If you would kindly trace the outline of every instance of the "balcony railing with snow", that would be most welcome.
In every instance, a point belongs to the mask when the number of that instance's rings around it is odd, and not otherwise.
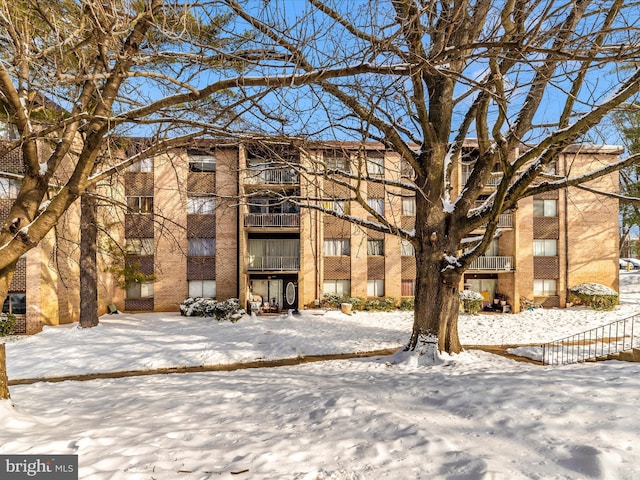
[[[300,257],[282,257],[272,256],[262,257],[254,256],[249,258],[249,264],[248,266],[249,270],[268,271],[299,271],[300,267]]]
[[[485,271],[513,271],[513,256],[481,256],[472,262],[468,270]]]
[[[485,184],[485,186],[498,186],[502,180],[503,176],[503,172],[492,172],[491,175]],[[462,185],[466,185],[471,175],[471,171],[463,172],[462,177]]]
[[[299,183],[299,175],[295,170],[283,168],[271,168],[267,167],[263,169],[248,169],[245,179],[245,184],[262,185],[294,185]]]
[[[271,227],[284,228],[295,228],[300,226],[300,215],[297,213],[250,213],[245,215],[244,222],[245,227],[256,227],[267,228]]]

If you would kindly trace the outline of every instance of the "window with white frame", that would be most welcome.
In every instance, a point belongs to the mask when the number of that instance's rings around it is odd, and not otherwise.
[[[346,296],[350,295],[350,280],[325,280],[323,284],[323,294],[329,294],[346,295]]]
[[[325,165],[327,170],[339,170],[345,172],[350,172],[350,162],[348,156],[329,156],[325,158]]]
[[[324,256],[346,256],[350,255],[350,239],[346,238],[330,238],[324,240]]]
[[[127,287],[126,292],[126,299],[137,299],[152,298],[154,295],[154,286],[153,282],[134,282]]]
[[[188,241],[188,256],[215,256],[216,252],[216,238],[189,238]]]
[[[216,280],[189,280],[188,285],[189,297],[216,298]]]
[[[144,158],[134,163],[127,168],[127,172],[137,172],[148,173],[153,172],[153,157],[147,157],[149,158]]]
[[[216,205],[215,197],[199,196],[193,196],[187,198],[187,214],[214,214]]]
[[[6,178],[0,178],[0,198],[9,199],[13,199],[17,198],[21,185],[19,181],[17,180]]]
[[[547,199],[537,200],[533,199],[533,215],[539,217],[557,217],[557,200],[553,199]]]
[[[153,203],[154,197],[150,196],[127,196],[127,203],[128,213],[138,213],[140,214],[153,213]]]
[[[384,280],[367,280],[367,296],[372,297],[380,297],[384,296]]]
[[[344,200],[333,200],[329,201],[323,201],[323,208],[335,212],[339,214],[349,214],[349,202]]]
[[[415,197],[403,197],[402,200],[402,215],[411,216],[415,216],[416,210],[416,201]]]
[[[367,204],[372,210],[380,215],[384,215],[384,199],[382,198],[377,198],[373,197],[375,198],[368,198],[367,200]]]
[[[411,256],[411,257],[415,256],[415,250],[414,246],[410,241],[405,239],[401,239],[401,256]]]
[[[154,239],[149,237],[150,238],[126,238],[125,249],[126,254],[131,255],[149,256],[154,254]]]
[[[533,243],[534,251],[534,256],[557,256],[557,239],[534,239]]]
[[[553,279],[534,279],[534,296],[553,296],[557,295],[557,280]]]
[[[372,256],[384,256],[384,243],[383,239],[367,239],[367,255]]]
[[[373,176],[379,176],[384,175],[384,156],[378,155],[372,156],[368,155],[366,161],[367,171],[368,175]]]
[[[189,157],[189,171],[194,172],[216,172],[216,158],[214,155],[206,154],[191,154]]]

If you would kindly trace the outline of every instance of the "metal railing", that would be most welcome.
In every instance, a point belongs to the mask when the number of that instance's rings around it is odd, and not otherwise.
[[[606,325],[588,330],[562,339],[547,343],[542,345],[542,365],[560,365],[583,362],[601,357],[640,347],[640,342],[633,336],[639,332],[636,323],[640,322],[640,315],[635,315]]]
[[[258,214],[254,213],[245,214],[244,221],[245,227],[280,227],[284,228],[289,227],[300,227],[300,215],[297,213],[262,213]]]
[[[489,178],[485,184],[485,186],[497,186],[501,183],[503,176],[503,172],[492,172]],[[472,171],[467,171],[462,173],[462,186],[466,185],[471,175]]]
[[[469,270],[475,270],[508,271],[513,271],[513,256],[480,256],[470,264]]]
[[[268,271],[299,271],[300,267],[300,257],[285,257],[272,256],[262,257],[254,256],[249,258],[249,262],[248,266],[249,270]]]
[[[294,185],[299,183],[299,176],[297,171],[291,169],[275,168],[267,168],[258,170],[251,169],[247,171],[245,179],[245,184],[270,185]]]

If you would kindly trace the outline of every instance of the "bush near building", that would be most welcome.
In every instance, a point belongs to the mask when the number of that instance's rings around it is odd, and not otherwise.
[[[570,295],[569,300],[575,304],[589,306],[595,310],[612,310],[618,303],[618,294],[615,290],[603,285],[595,283],[584,283],[570,288]]]
[[[216,318],[219,321],[230,321],[233,323],[237,322],[245,313],[245,310],[240,308],[238,299],[230,299],[220,302],[214,299],[208,298],[192,298],[190,297],[180,304],[180,311],[182,316],[195,316]]]

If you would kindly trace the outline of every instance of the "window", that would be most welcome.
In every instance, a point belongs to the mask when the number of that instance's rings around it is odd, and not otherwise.
[[[402,200],[402,215],[411,216],[415,216],[416,210],[416,201],[415,197],[403,197]]]
[[[148,256],[154,254],[154,238],[126,238],[125,250],[126,254],[131,255],[143,255]]]
[[[328,201],[323,202],[323,208],[335,212],[339,214],[349,214],[350,210],[348,201],[343,200],[334,200]]]
[[[215,209],[216,203],[214,197],[209,197],[200,196],[196,197],[187,197],[187,214],[215,214]]]
[[[380,297],[384,296],[384,280],[367,280],[367,295],[370,297]]]
[[[188,241],[188,256],[215,256],[216,252],[216,238],[189,238]]]
[[[402,279],[401,282],[401,295],[404,296],[414,296],[415,294],[415,280],[413,279]]]
[[[139,172],[148,173],[153,172],[153,157],[148,157],[136,162],[128,167],[127,170],[129,172]]]
[[[0,178],[0,198],[11,199],[17,198],[18,193],[20,189],[20,182],[16,180],[12,179],[4,178]]]
[[[534,296],[553,296],[557,295],[557,280],[553,279],[534,279]]]
[[[557,239],[534,239],[533,248],[534,246],[534,256],[557,256]]]
[[[347,296],[350,295],[350,280],[325,280],[323,286],[323,294],[332,294],[343,295]]]
[[[133,196],[128,196],[127,201],[128,213],[153,213],[153,197]]]
[[[131,284],[127,287],[126,294],[126,299],[135,299],[152,298],[154,295],[154,286],[153,282],[136,282]]]
[[[346,256],[350,255],[350,239],[324,239],[324,256]]]
[[[557,162],[558,161],[554,160],[549,164],[545,166],[544,165],[542,172],[549,175],[555,175],[557,172]]]
[[[367,156],[366,164],[367,170],[368,175],[373,176],[373,175],[380,176],[384,174],[384,156]]]
[[[339,170],[345,172],[350,172],[350,167],[349,158],[345,156],[330,156],[325,158],[325,164],[327,170]]]
[[[192,280],[188,281],[188,285],[189,297],[193,297],[216,298],[216,280]]]
[[[6,298],[3,305],[2,312],[17,315],[21,315],[26,314],[26,293],[9,293]]]
[[[415,172],[413,168],[407,160],[403,159],[401,161],[401,177],[404,178],[414,179],[415,177]]]
[[[381,239],[367,239],[367,255],[372,256],[384,256],[384,241]]]
[[[411,257],[415,256],[415,249],[412,243],[409,241],[405,239],[401,239],[401,256],[409,256]]]
[[[384,199],[382,198],[368,198],[367,201],[367,205],[374,211],[380,215],[384,215]]]
[[[547,199],[543,200],[533,200],[533,215],[539,217],[557,217],[557,200],[553,199]]]
[[[194,172],[216,172],[216,160],[215,156],[211,155],[191,155],[189,158],[189,171]]]

